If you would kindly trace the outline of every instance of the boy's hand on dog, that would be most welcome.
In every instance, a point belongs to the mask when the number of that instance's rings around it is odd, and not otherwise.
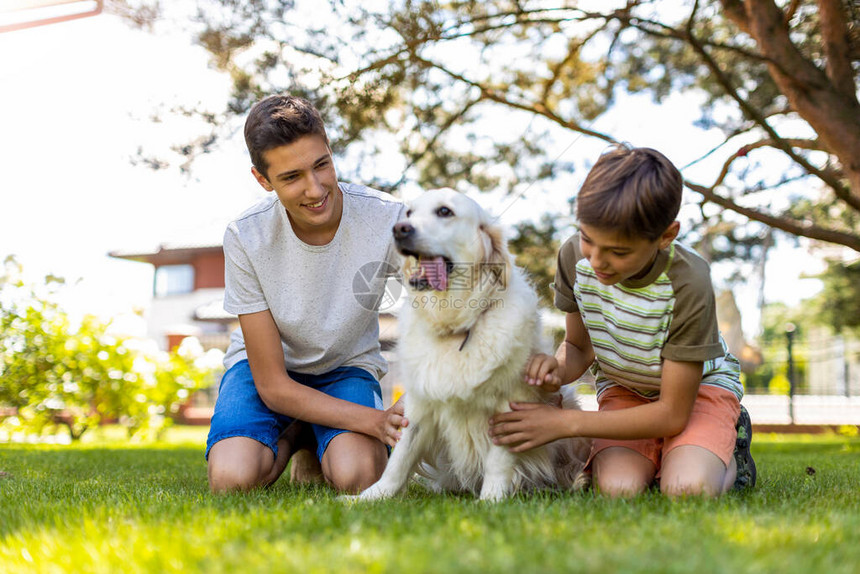
[[[495,415],[489,420],[490,426],[489,432],[492,442],[496,445],[507,446],[511,452],[523,452],[543,445],[558,439],[566,437],[564,430],[566,421],[564,417],[575,411],[566,410],[553,406],[541,403],[509,403],[512,411]]]
[[[541,353],[535,353],[530,359],[525,371],[525,382],[530,385],[539,386],[545,390],[551,392],[557,392],[560,388],[562,383],[559,372],[559,364],[556,358],[553,356]]]
[[[383,442],[392,447],[395,446],[401,437],[401,429],[408,426],[408,420],[404,415],[404,397],[401,398],[385,412],[385,425]]]

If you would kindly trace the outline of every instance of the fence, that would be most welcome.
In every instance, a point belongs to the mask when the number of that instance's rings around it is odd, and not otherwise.
[[[860,341],[847,337],[833,336],[813,329],[808,336],[794,336],[790,355],[786,338],[773,338],[764,342],[764,357],[755,374],[747,377],[747,389],[743,402],[755,425],[860,425]],[[206,424],[217,394],[217,383],[213,388],[197,393],[189,406],[187,419]],[[385,407],[391,406],[391,399],[403,388],[395,353],[384,350],[383,354],[390,364],[390,372],[381,382]],[[229,341],[229,334],[212,334],[199,337],[204,349],[215,348],[225,349]],[[597,410],[596,397],[583,387],[580,397],[583,408],[587,410]],[[751,379],[759,384],[749,385]]]

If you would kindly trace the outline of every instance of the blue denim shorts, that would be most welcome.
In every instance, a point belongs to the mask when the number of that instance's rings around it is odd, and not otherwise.
[[[225,439],[239,436],[251,438],[269,447],[277,458],[277,441],[283,431],[294,419],[271,410],[264,404],[255,387],[248,361],[243,359],[226,371],[222,378],[207,441],[206,459],[213,444]],[[295,381],[320,391],[330,396],[373,408],[382,409],[381,389],[377,380],[368,372],[358,367],[341,367],[321,375],[311,375],[288,371],[289,376]],[[311,426],[317,442],[317,457],[321,460],[330,441],[338,434],[349,431],[313,424]]]

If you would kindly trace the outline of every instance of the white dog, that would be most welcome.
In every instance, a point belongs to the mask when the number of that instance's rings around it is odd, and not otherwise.
[[[517,490],[550,487],[571,488],[582,485],[581,471],[591,443],[585,439],[563,439],[518,455],[493,444],[489,436],[489,419],[493,414],[510,410],[509,402],[558,402],[559,393],[552,394],[524,382],[524,370],[531,353],[542,350],[537,297],[522,271],[514,266],[501,231],[479,205],[461,193],[446,189],[426,192],[409,205],[406,219],[396,224],[393,230],[398,249],[405,258],[404,268],[411,296],[400,315],[400,370],[405,392],[405,415],[409,420],[380,480],[359,495],[358,499],[379,499],[399,493],[416,469],[438,490],[479,492],[482,500],[500,500]],[[565,408],[578,408],[572,395],[565,400]]]

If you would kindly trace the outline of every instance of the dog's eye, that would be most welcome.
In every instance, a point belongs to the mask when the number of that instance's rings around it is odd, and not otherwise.
[[[446,218],[454,216],[454,212],[449,208],[445,206],[441,206],[436,211],[436,215],[440,217]]]
[[[412,211],[410,208],[409,210],[407,210],[406,214],[405,214],[407,218],[410,217],[411,217]]]

